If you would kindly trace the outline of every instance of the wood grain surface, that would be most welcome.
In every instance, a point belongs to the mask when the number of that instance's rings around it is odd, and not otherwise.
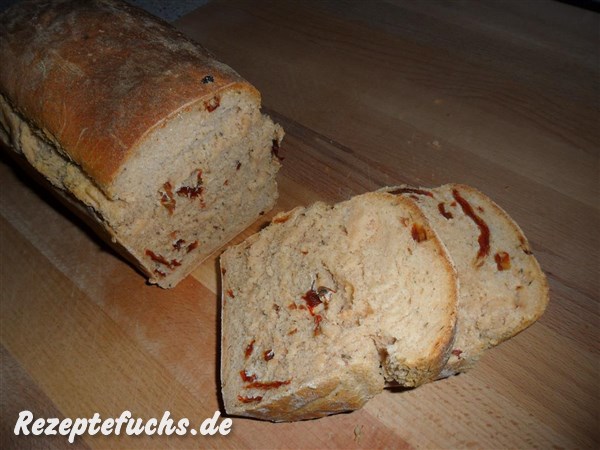
[[[283,166],[279,176],[280,196],[276,209],[236,238],[237,242],[259,229],[276,212],[317,200],[338,201],[381,186],[402,183],[433,186],[448,182],[470,183],[490,196],[516,219],[530,240],[551,285],[551,301],[543,319],[513,339],[488,352],[472,372],[407,391],[385,391],[359,411],[306,422],[279,425],[235,417],[230,435],[170,437],[84,436],[75,442],[81,448],[591,448],[599,447],[599,312],[600,240],[599,187],[600,101],[599,16],[592,12],[554,1],[441,1],[406,2],[217,0],[180,19],[176,25],[261,89],[265,108],[287,132],[282,148]],[[81,223],[4,156],[0,165],[0,323],[2,367],[1,448],[72,448],[63,437],[15,437],[12,432],[19,411],[29,409],[40,417],[116,417],[125,409],[142,418],[159,417],[167,410],[176,418],[187,417],[196,425],[220,408],[218,385],[218,280],[215,256],[175,288],[169,291],[146,285],[143,278],[87,230]]]

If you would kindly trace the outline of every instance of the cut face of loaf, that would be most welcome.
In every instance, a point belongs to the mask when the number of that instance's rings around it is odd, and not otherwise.
[[[383,389],[385,381],[395,381],[404,386],[416,386],[436,378],[447,359],[453,339],[457,297],[457,277],[445,249],[423,215],[412,200],[383,193],[369,193],[333,206],[320,203],[276,216],[271,225],[239,245],[230,248],[221,256],[222,304],[221,384],[227,413],[277,421],[301,420],[358,408]]]
[[[101,228],[119,250],[148,276],[151,283],[171,288],[205,258],[271,208],[277,197],[276,175],[279,165],[276,153],[284,132],[260,111],[260,94],[234,71],[211,58],[206,51],[165,24],[143,12],[117,1],[55,1],[47,2],[22,2],[0,15],[0,60],[9,62],[0,68],[0,137]]]
[[[469,186],[454,184],[449,184],[433,189],[403,186],[384,188],[386,192],[412,198],[426,215],[446,246],[456,266],[460,283],[459,306],[456,337],[451,356],[439,377],[446,377],[471,368],[486,350],[513,336],[530,325],[541,316],[548,302],[548,288],[545,276],[532,253],[528,242],[520,228],[503,210],[484,194]]]

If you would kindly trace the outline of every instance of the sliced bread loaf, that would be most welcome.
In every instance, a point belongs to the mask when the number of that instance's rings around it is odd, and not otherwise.
[[[489,198],[472,187],[456,184],[449,184],[433,189],[403,186],[384,188],[383,191],[411,198],[419,205],[446,246],[457,269],[460,285],[459,305],[456,338],[451,356],[439,377],[447,377],[472,367],[485,350],[513,336],[530,325],[541,316],[548,302],[548,286],[544,275],[521,229],[508,214]]]
[[[412,199],[381,193],[368,193],[334,206],[319,203],[276,216],[271,225],[239,245],[230,248],[221,256],[222,306],[221,384],[225,408],[229,414],[279,421],[307,419],[358,408],[383,389],[386,380],[406,386],[416,386],[436,378],[447,360],[453,339],[457,302],[457,276],[447,252],[426,218]]]
[[[13,149],[19,160],[34,168],[91,220],[110,242],[149,277],[150,282],[171,288],[206,257],[257,219],[260,213],[271,209],[277,197],[276,174],[280,165],[276,154],[284,132],[260,111],[260,93],[232,69],[212,58],[210,54],[167,24],[123,2],[112,0],[52,0],[19,2],[0,15],[0,140]]]

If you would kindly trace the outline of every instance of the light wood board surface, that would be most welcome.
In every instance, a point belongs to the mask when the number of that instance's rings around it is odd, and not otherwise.
[[[75,442],[80,448],[598,448],[599,439],[599,186],[600,102],[599,15],[558,2],[476,1],[376,2],[346,1],[299,2],[234,0],[213,2],[180,19],[176,25],[260,88],[266,109],[288,132],[282,146],[283,166],[279,176],[280,196],[277,208],[237,238],[237,242],[260,228],[274,213],[317,200],[338,201],[381,186],[402,183],[430,186],[451,182],[470,184],[485,192],[510,213],[523,228],[550,282],[551,303],[540,321],[510,341],[488,352],[473,371],[410,391],[382,393],[360,411],[294,424],[274,424],[235,417],[230,435],[171,437],[84,436]],[[218,283],[215,258],[208,261],[174,289],[166,291],[150,285],[3,156],[0,166],[0,253],[2,373],[1,448],[69,448],[64,437],[15,437],[12,432],[18,412],[27,408],[42,417],[113,417],[128,409],[141,418],[160,417],[165,410],[198,424],[218,410]]]

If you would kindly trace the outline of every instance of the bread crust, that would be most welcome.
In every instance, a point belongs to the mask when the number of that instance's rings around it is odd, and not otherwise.
[[[74,162],[110,198],[115,198],[113,183],[148,134],[185,110],[206,103],[206,108],[226,90],[246,90],[260,103],[260,93],[233,70],[213,59],[208,51],[188,39],[168,24],[139,9],[114,0],[68,0],[34,1],[24,0],[0,15],[0,60],[8,62],[0,71],[0,91],[13,106]]]
[[[409,387],[416,387],[435,380],[446,364],[450,356],[456,333],[456,324],[458,312],[460,287],[455,265],[443,241],[428,218],[413,199],[395,196],[396,201],[403,204],[404,208],[410,210],[412,215],[421,223],[429,237],[428,242],[435,247],[435,251],[440,255],[439,260],[443,262],[445,269],[444,276],[448,278],[446,282],[456,287],[449,294],[449,305],[452,308],[448,311],[450,319],[449,324],[436,342],[433,353],[423,357],[420,363],[415,364],[415,370],[408,374],[402,385]],[[384,192],[379,191],[370,193],[367,195],[379,195]],[[393,196],[392,194],[385,193],[384,195]]]

